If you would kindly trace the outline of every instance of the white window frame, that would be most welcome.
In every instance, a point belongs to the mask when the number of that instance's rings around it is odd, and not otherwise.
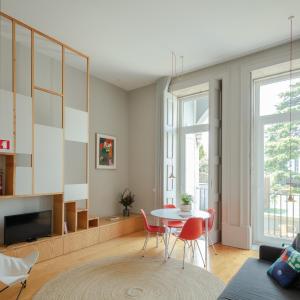
[[[289,112],[281,114],[264,115],[260,116],[260,87],[263,85],[284,81],[289,79],[289,73],[285,72],[277,75],[268,76],[261,78],[254,79],[252,82],[252,124],[251,143],[252,147],[251,156],[252,165],[251,186],[252,219],[253,235],[253,244],[260,244],[264,243],[272,245],[279,245],[282,243],[290,243],[291,240],[283,238],[264,236],[264,201],[258,199],[263,199],[264,195],[264,126],[274,124],[288,122],[290,121],[290,116]],[[292,118],[300,120],[300,112],[292,112]],[[297,70],[293,72],[293,78],[300,77],[300,72]]]
[[[180,194],[184,193],[185,191],[185,180],[186,182],[185,173],[185,136],[186,134],[203,132],[208,132],[209,135],[209,127],[210,117],[208,124],[200,124],[188,126],[183,126],[184,122],[183,123],[184,113],[184,102],[193,101],[193,100],[189,99],[193,96],[203,95],[205,94],[209,97],[209,90],[206,90],[201,92],[191,95],[178,98],[179,106],[179,158],[180,174],[179,183],[180,181],[179,188]],[[178,201],[177,205],[180,205],[180,197],[177,197]],[[209,185],[208,183],[208,187],[209,189]]]

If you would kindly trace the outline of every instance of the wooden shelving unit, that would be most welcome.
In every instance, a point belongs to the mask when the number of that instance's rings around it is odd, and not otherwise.
[[[5,59],[0,61],[0,69],[7,62],[6,70],[12,70],[12,74],[5,78],[5,82],[0,81],[0,140],[9,142],[10,149],[0,149],[0,155],[5,183],[4,195],[0,195],[0,200],[14,198],[25,199],[29,197],[51,195],[53,199],[53,235],[31,243],[24,243],[12,245],[8,247],[0,246],[0,251],[8,255],[19,256],[24,256],[33,250],[38,250],[40,254],[39,261],[43,261],[133,232],[143,229],[142,219],[138,214],[127,218],[120,217],[117,221],[111,221],[105,218],[89,217],[89,198],[88,194],[89,172],[89,119],[89,59],[86,55],[24,23],[0,11],[1,22],[5,22],[5,36],[0,30],[0,43],[4,43],[9,39],[12,50]],[[66,221],[68,233],[64,234],[64,225]],[[20,157],[27,159],[19,164]],[[78,201],[83,201],[80,209]],[[24,51],[20,56],[20,51]]]
[[[134,214],[126,218],[120,216],[120,219],[116,221],[111,221],[106,218],[92,217],[95,223],[98,218],[99,222],[98,221],[99,226],[92,227],[88,229],[82,229],[62,235],[55,235],[51,237],[42,238],[36,241],[29,243],[21,243],[5,247],[0,245],[0,253],[18,257],[22,257],[28,254],[33,250],[36,250],[40,252],[39,262],[47,260],[85,248],[119,237],[138,231],[143,230],[143,220],[141,216]]]

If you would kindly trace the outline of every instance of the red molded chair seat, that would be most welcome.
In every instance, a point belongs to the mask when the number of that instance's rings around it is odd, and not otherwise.
[[[165,233],[165,228],[161,226],[152,225],[148,225],[147,231],[153,233],[161,233],[161,234]]]
[[[156,234],[156,245],[158,248],[158,235],[161,235],[165,233],[165,227],[161,226],[151,225],[148,223],[147,217],[143,209],[140,210],[143,218],[144,224],[144,228],[147,233],[144,244],[143,249],[145,252],[147,244],[150,237],[150,234]],[[165,241],[164,238],[163,240]]]
[[[163,225],[164,225],[170,228],[182,228],[184,224],[185,223],[181,221],[167,220],[163,220]],[[164,205],[164,208],[175,208],[177,207],[173,204],[168,204]]]
[[[204,265],[205,267],[205,264],[201,251],[200,247],[198,243],[198,239],[203,235],[203,219],[199,218],[192,217],[187,220],[182,229],[179,233],[175,234],[176,238],[170,254],[170,257],[178,240],[182,240],[184,243],[183,265],[183,269],[184,268],[185,256],[185,248],[189,241],[192,246],[192,250],[194,251],[194,249],[192,243],[194,242],[197,246],[201,256]]]

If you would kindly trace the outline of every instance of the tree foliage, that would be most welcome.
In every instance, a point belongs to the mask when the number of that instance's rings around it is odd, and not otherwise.
[[[300,193],[300,170],[296,167],[299,161],[300,141],[300,119],[299,121],[293,116],[293,112],[300,111],[300,82],[292,86],[291,101],[292,120],[291,127],[291,136],[290,133],[290,122],[281,123],[277,123],[273,125],[268,125],[265,129],[265,175],[270,177],[271,181],[271,187],[274,192],[282,193],[286,193],[289,191],[290,177],[290,169],[291,171],[292,179],[291,181],[293,193]],[[290,113],[290,91],[285,92],[280,94],[280,101],[276,108],[276,112],[279,114]],[[290,154],[290,148],[291,150],[291,157]]]

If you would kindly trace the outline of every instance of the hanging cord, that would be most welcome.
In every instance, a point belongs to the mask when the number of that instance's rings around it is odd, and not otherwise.
[[[292,69],[293,49],[293,22],[294,16],[290,16],[288,19],[290,20],[290,54],[289,77],[289,117],[290,121],[289,126],[289,153],[290,157],[289,168],[289,194],[288,201],[290,202],[294,202],[294,199],[292,193]]]
[[[181,62],[181,75],[183,75],[184,67],[183,69],[184,65],[184,56],[180,56]]]

